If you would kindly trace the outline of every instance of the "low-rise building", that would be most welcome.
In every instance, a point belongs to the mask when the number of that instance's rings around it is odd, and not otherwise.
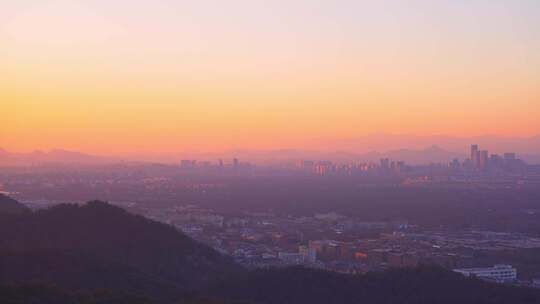
[[[508,283],[516,281],[517,277],[517,269],[509,265],[497,265],[487,268],[472,268],[458,269],[454,269],[455,272],[460,273],[467,277],[475,277],[483,280],[496,282],[499,283]]]

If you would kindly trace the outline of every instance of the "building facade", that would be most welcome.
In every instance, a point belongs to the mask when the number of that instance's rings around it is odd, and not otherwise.
[[[467,277],[475,277],[483,280],[495,282],[500,283],[508,283],[516,281],[517,277],[517,269],[509,265],[497,265],[487,268],[472,268],[458,269],[454,269],[455,272],[460,273]]]

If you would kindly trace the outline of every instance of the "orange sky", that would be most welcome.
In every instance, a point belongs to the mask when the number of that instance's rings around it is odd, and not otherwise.
[[[140,1],[133,5],[127,1],[97,1],[84,5],[66,1],[28,1],[12,4],[0,4],[0,147],[15,151],[61,148],[104,154],[181,151],[186,150],[213,151],[235,148],[275,149],[304,147],[314,138],[349,138],[377,132],[428,135],[441,134],[467,136],[490,134],[516,136],[540,135],[540,5],[534,1],[501,1],[445,2],[413,1],[413,6],[393,1],[336,1],[331,3],[322,1],[233,1],[227,5],[205,0],[187,4],[181,1],[164,1],[158,5],[150,1]]]

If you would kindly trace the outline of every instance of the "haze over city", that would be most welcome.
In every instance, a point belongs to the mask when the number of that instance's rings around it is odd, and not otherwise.
[[[0,0],[0,304],[428,304],[540,304],[540,0],[301,0]]]

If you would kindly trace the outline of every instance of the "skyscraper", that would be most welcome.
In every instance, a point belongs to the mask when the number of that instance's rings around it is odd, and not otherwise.
[[[487,169],[489,158],[489,154],[487,150],[483,150],[478,152],[478,165],[477,167],[482,170],[483,170]]]
[[[181,160],[181,167],[185,169],[188,168],[194,168],[196,165],[196,160]]]
[[[383,158],[381,159],[380,160],[380,165],[381,169],[386,170],[388,170],[390,167],[390,160],[387,158]]]
[[[479,166],[479,156],[478,145],[474,144],[475,145],[471,145],[470,157],[471,163],[473,168],[478,168]]]
[[[504,153],[504,159],[507,161],[512,161],[516,159],[516,157],[515,153]]]

